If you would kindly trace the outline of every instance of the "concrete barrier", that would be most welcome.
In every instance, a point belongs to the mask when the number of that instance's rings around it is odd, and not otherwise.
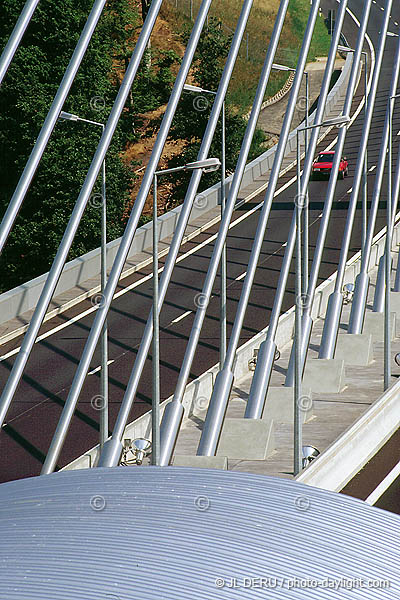
[[[383,446],[397,430],[400,414],[399,402],[400,386],[399,380],[376,401],[358,421],[343,433],[321,456],[296,478],[298,482],[328,490],[339,492]]]
[[[18,317],[36,306],[48,274],[48,272],[26,283],[0,295],[0,324]],[[73,288],[79,288],[82,284],[99,276],[100,270],[100,247],[76,259],[66,263],[55,291],[54,298]],[[276,150],[276,145],[249,163],[246,167],[241,186],[243,190],[272,168]],[[337,113],[342,104],[350,74],[352,59],[349,54],[340,76],[329,94],[325,118]],[[152,244],[152,223],[150,222],[137,229],[129,252],[128,261],[133,257],[142,253],[148,254],[150,261]],[[220,184],[218,183],[199,194],[202,198],[202,202],[194,203],[189,222],[190,226],[199,217],[204,215],[205,207],[209,210],[218,206],[220,195]],[[159,237],[161,241],[172,235],[175,230],[181,209],[181,205],[159,217]],[[110,270],[118,250],[121,237],[107,244],[107,265]],[[286,150],[286,154],[296,150],[296,129],[290,134]],[[86,297],[98,291],[100,287],[93,284],[93,288],[89,291],[82,289],[82,295],[77,295],[76,303]],[[234,176],[230,175],[226,182],[226,193],[228,193]],[[130,274],[133,269],[127,268],[122,276]],[[329,130],[325,130],[319,139],[324,139]],[[315,112],[310,117],[310,124],[315,117]],[[75,303],[68,302],[68,308]],[[48,316],[54,316],[51,311]]]

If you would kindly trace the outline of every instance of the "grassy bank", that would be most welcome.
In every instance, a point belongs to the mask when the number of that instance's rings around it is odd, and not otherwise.
[[[242,44],[239,61],[237,61],[230,86],[229,94],[231,102],[237,106],[239,110],[246,112],[252,103],[279,5],[279,0],[254,0],[247,27],[245,36],[248,40],[248,47],[245,39]],[[310,7],[309,0],[291,0],[275,62],[279,62],[295,68],[308,18]],[[210,15],[218,17],[222,22],[225,30],[228,34],[235,28],[243,4],[242,0],[219,0],[211,5]],[[190,0],[168,0],[164,5],[163,14],[171,24],[174,31],[179,31],[185,21],[190,20]],[[323,16],[318,16],[308,59],[313,61],[318,56],[327,55],[329,49],[330,39],[323,21]],[[266,98],[273,96],[283,85],[288,76],[281,72],[274,72],[271,76],[267,90]],[[200,5],[200,0],[192,0],[193,16],[195,17]]]

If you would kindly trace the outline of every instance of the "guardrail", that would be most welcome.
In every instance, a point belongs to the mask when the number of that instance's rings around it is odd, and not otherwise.
[[[46,273],[26,283],[0,295],[0,324],[15,318],[32,309],[36,306],[48,274]],[[55,291],[54,298],[73,288],[81,287],[84,282],[99,277],[100,269],[100,247],[76,259],[66,263]],[[242,189],[253,183],[257,178],[267,173],[272,167],[277,146],[274,146],[247,165],[242,182]],[[327,101],[326,118],[336,113],[343,100],[351,68],[352,55],[348,55],[340,76],[330,92]],[[194,221],[204,214],[205,206],[209,210],[219,205],[220,187],[218,183],[199,194],[202,198],[202,203],[194,204],[188,226],[193,226]],[[141,253],[147,253],[150,260],[152,245],[152,222],[138,228],[132,243],[128,260]],[[158,228],[160,242],[173,234],[181,211],[181,205],[158,218]],[[117,253],[121,237],[107,244],[107,266],[110,268]],[[101,286],[94,286],[89,290],[84,290],[76,297],[75,301],[68,301],[68,308],[97,292]],[[296,129],[290,134],[286,150],[286,154],[296,151]],[[47,320],[62,311],[65,307],[48,311]],[[132,267],[128,264],[123,274],[123,278],[129,275],[138,267]],[[226,194],[228,194],[233,177],[231,174],[226,181]],[[326,130],[319,139],[322,140],[328,132]],[[315,116],[315,112],[310,117],[310,123]]]

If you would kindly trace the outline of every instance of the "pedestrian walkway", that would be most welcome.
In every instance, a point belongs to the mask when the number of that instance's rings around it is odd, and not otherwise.
[[[340,393],[324,393],[312,390],[311,395],[303,389],[311,401],[303,405],[306,421],[303,426],[303,445],[312,445],[322,452],[328,448],[344,431],[358,420],[383,393],[383,326],[381,334],[373,343],[373,360],[366,366],[357,366],[353,364],[345,364],[345,385]],[[286,478],[293,478],[293,416],[289,422],[282,408],[283,419],[275,418],[273,424],[273,451],[266,459],[260,460],[233,459],[228,456],[227,465],[228,470],[243,471]],[[184,426],[180,433],[174,455],[187,457],[187,465],[190,456],[195,456],[203,427],[206,410],[184,420]],[[243,419],[253,374],[250,370],[247,375],[234,382],[226,417],[232,419]],[[275,362],[270,387],[283,388],[292,343],[290,343],[280,349],[281,358]],[[319,318],[314,324],[308,357],[308,361],[317,358],[324,320]],[[400,350],[400,337],[396,334],[391,346],[392,385],[400,378],[400,368],[392,359]],[[344,305],[339,336],[346,336],[347,325],[352,304]],[[371,314],[377,269],[371,271],[371,282],[368,299],[367,312]],[[349,357],[346,362],[356,362],[357,356]],[[264,420],[271,418],[266,409],[263,416]],[[397,332],[400,325],[397,320]]]

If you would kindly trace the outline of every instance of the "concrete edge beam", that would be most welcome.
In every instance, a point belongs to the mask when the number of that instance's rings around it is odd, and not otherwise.
[[[382,447],[399,427],[400,411],[398,399],[400,391],[400,380],[390,388],[371,406],[363,416],[359,419],[334,442],[304,471],[296,478],[297,482],[337,492],[341,490]]]

